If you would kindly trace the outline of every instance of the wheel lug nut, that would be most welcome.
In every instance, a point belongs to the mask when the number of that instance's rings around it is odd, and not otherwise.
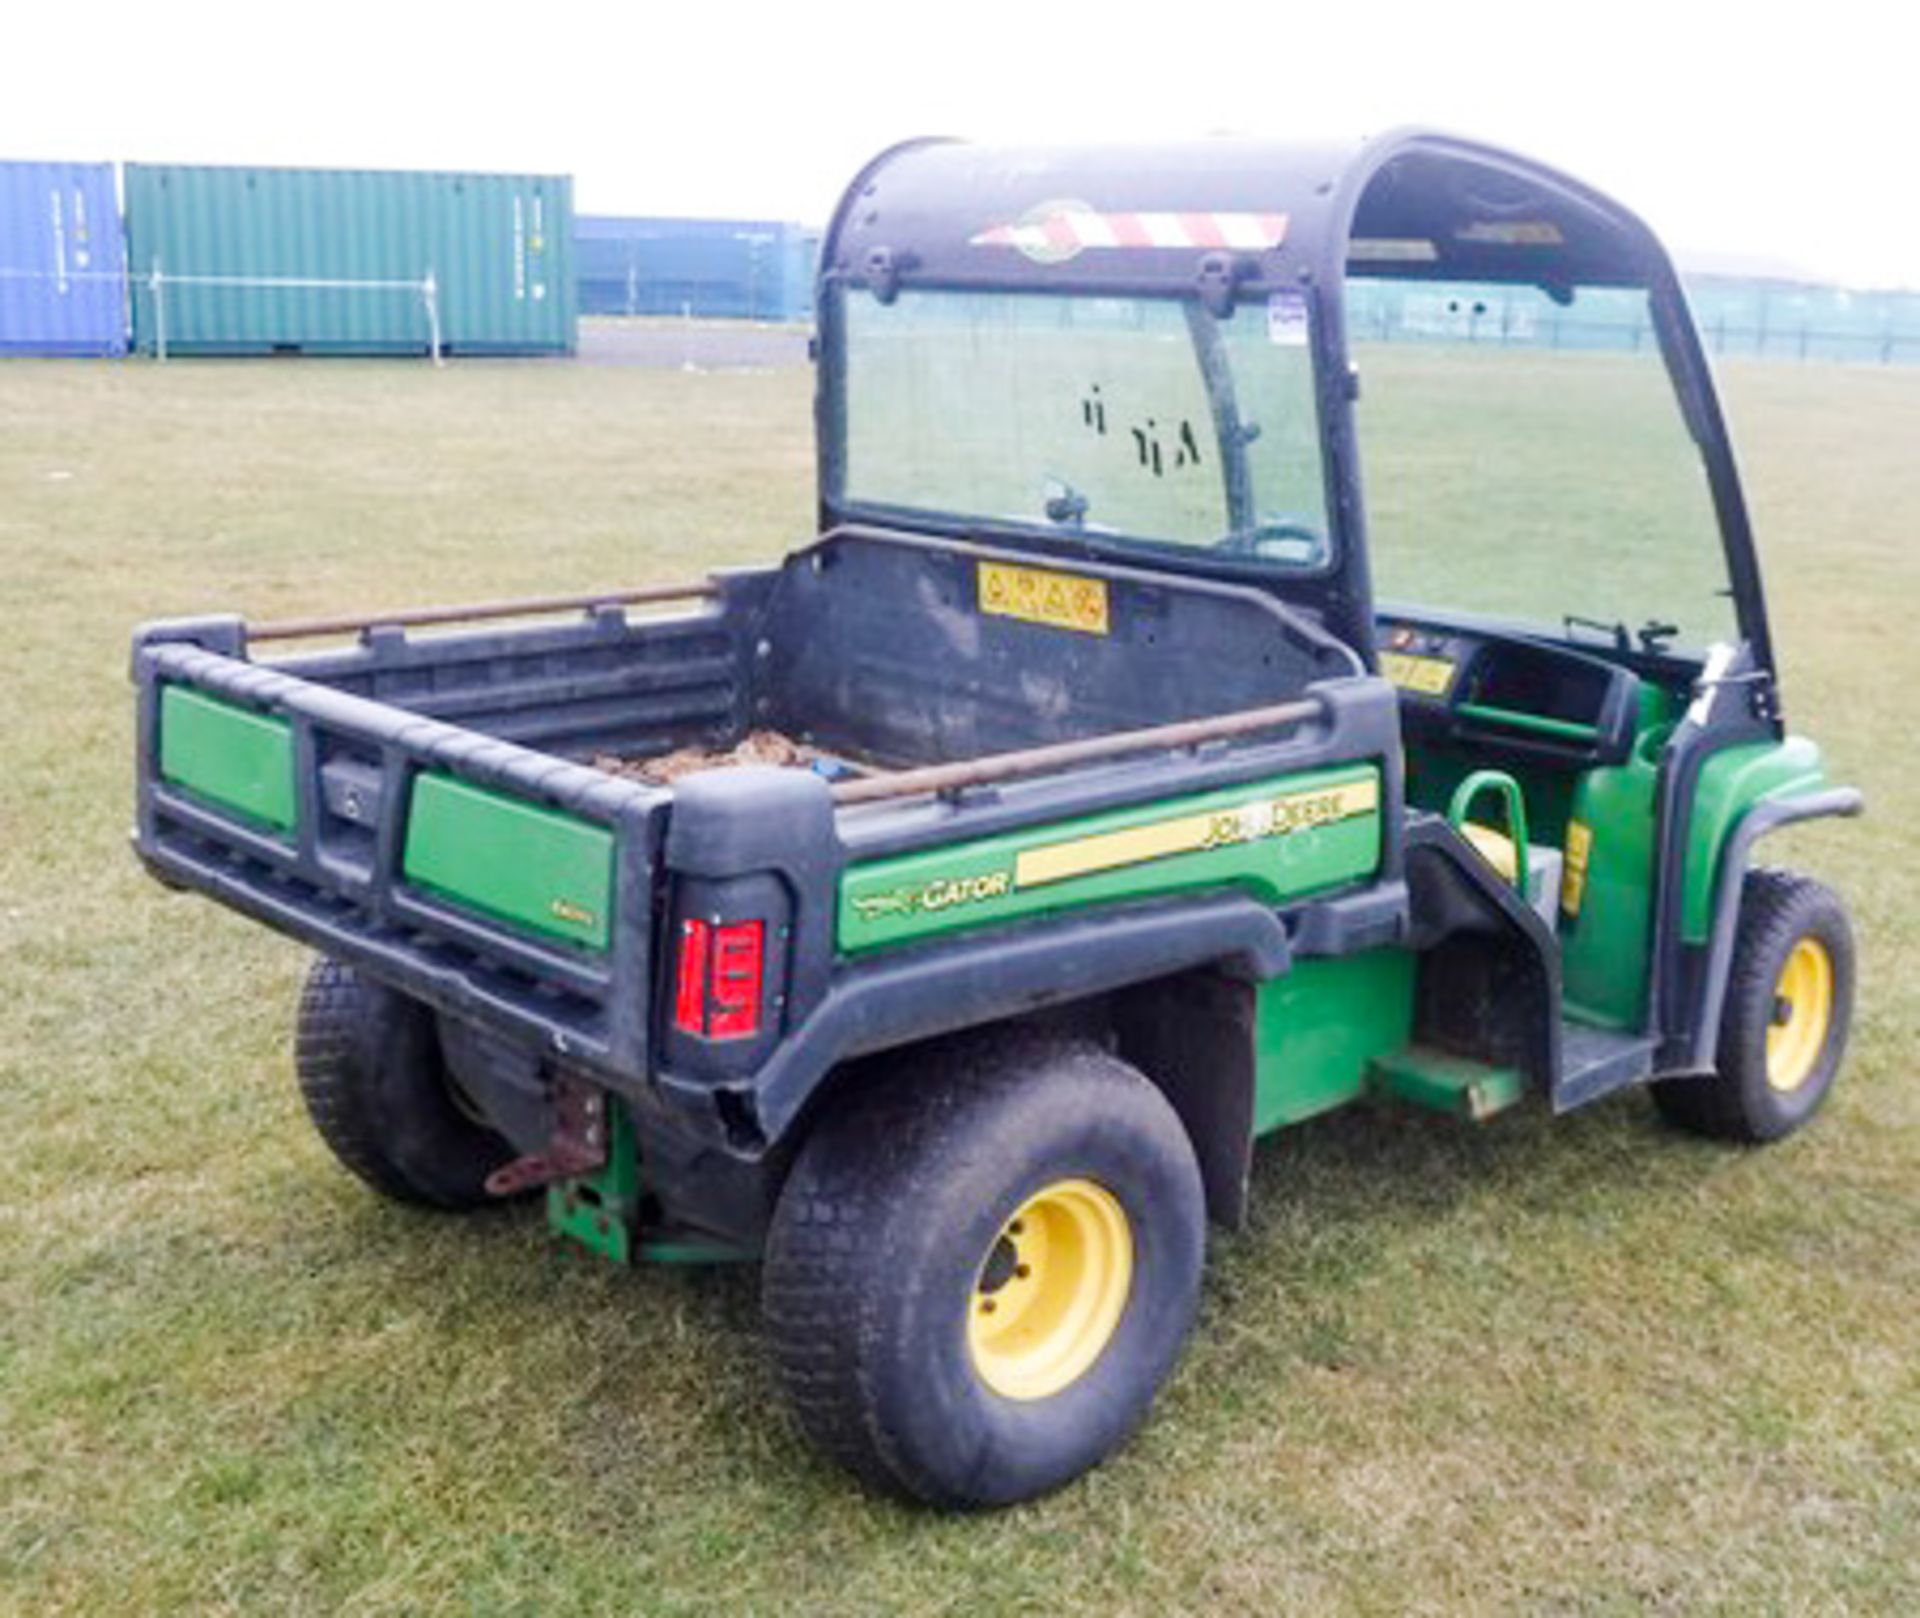
[[[981,1307],[983,1313],[990,1314],[994,1312],[996,1308],[995,1300],[988,1299],[983,1301]]]
[[[1016,1277],[1020,1279],[1025,1279],[1029,1277],[1031,1273],[1031,1269],[1029,1265],[1023,1263],[1017,1265],[1014,1272]]]

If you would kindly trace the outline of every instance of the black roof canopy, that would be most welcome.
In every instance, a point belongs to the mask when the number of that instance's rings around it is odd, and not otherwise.
[[[1430,131],[1407,129],[1360,141],[1300,143],[1225,137],[1147,146],[1001,147],[940,140],[910,142],[880,155],[848,187],[823,245],[823,272],[888,294],[895,285],[1100,287],[1134,291],[1190,290],[1198,278],[1228,278],[1247,292],[1338,279],[1346,267],[1369,274],[1528,283],[1558,290],[1581,285],[1651,285],[1672,272],[1654,236],[1633,214],[1580,182],[1518,154]]]
[[[1313,609],[1365,657],[1373,656],[1371,594],[1341,285],[1349,273],[1417,279],[1501,282],[1539,287],[1564,302],[1581,286],[1646,288],[1653,333],[1711,486],[1743,632],[1762,667],[1771,667],[1771,649],[1749,521],[1712,379],[1671,261],[1652,231],[1632,212],[1583,182],[1518,153],[1430,130],[1408,127],[1363,140],[1304,142],[1228,137],[1138,146],[1004,147],[935,139],[905,142],[874,158],[845,191],[821,247],[820,517],[833,521],[832,469],[843,434],[844,361],[838,287],[863,287],[886,302],[902,287],[1076,292],[1097,295],[1199,295],[1218,317],[1245,300],[1297,290],[1315,311],[1310,338],[1336,557],[1325,574],[1255,581]]]

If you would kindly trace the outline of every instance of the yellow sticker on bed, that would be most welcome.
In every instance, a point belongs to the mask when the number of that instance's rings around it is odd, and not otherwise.
[[[1105,580],[1081,575],[981,560],[977,565],[978,609],[984,614],[1004,617],[1101,636],[1110,634],[1108,585]]]

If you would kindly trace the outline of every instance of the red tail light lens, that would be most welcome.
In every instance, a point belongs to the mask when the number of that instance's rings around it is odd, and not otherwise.
[[[705,994],[711,933],[710,925],[702,920],[688,919],[682,922],[676,973],[675,1024],[684,1031],[700,1035],[705,1033]]]
[[[675,1025],[684,1032],[715,1039],[740,1039],[760,1032],[764,985],[765,923],[760,919],[716,925],[690,917],[682,922],[675,974]]]
[[[757,1033],[760,1029],[764,954],[764,922],[755,920],[718,927],[714,941],[709,1034],[714,1038],[745,1038]]]

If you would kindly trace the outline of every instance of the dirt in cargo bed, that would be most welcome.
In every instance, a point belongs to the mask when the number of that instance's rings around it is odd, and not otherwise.
[[[740,743],[729,749],[683,748],[661,755],[639,758],[625,758],[610,754],[598,754],[591,760],[594,767],[604,772],[662,786],[694,772],[730,766],[749,765],[804,768],[825,756],[821,751],[768,728],[750,732]]]

